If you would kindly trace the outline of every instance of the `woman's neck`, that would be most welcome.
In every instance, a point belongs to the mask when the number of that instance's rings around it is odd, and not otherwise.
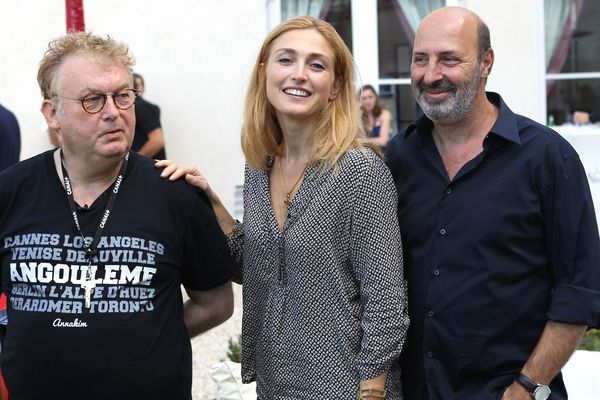
[[[304,163],[309,159],[311,154],[313,151],[313,144],[314,124],[307,124],[306,121],[293,121],[287,120],[284,122],[280,120],[280,126],[282,130],[283,138],[281,145],[281,157],[286,159],[287,163],[293,163],[300,162]]]

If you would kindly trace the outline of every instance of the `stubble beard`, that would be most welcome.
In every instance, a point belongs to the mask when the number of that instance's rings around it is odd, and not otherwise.
[[[417,85],[412,87],[414,96],[422,111],[429,119],[435,123],[444,124],[454,124],[464,119],[471,111],[476,98],[480,83],[480,77],[481,67],[478,65],[472,76],[461,85],[457,85],[445,78],[428,85],[422,82]],[[428,100],[423,91],[427,89],[441,89],[449,91],[449,95],[446,99],[440,100]]]

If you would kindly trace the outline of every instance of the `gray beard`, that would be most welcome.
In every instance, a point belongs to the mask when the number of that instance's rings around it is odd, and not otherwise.
[[[422,84],[412,88],[416,100],[424,114],[433,122],[443,125],[453,124],[462,120],[470,113],[476,98],[480,82],[479,74],[481,69],[479,66],[471,78],[460,86],[458,86],[446,80],[439,81],[439,84],[435,83],[429,86],[437,87],[441,85],[450,88],[451,92],[447,99],[440,101],[431,101],[427,99],[423,93],[424,86],[428,86]]]

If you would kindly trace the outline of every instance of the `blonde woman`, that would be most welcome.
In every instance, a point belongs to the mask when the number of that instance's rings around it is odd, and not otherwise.
[[[198,170],[178,170],[169,178],[174,180],[188,172],[187,181],[203,188],[210,198],[222,230],[227,236],[239,272],[238,281],[243,284],[242,374],[244,382],[256,381],[258,397],[263,400],[290,399],[355,399],[400,399],[400,378],[397,360],[404,342],[408,321],[400,235],[397,218],[397,197],[390,173],[379,155],[364,144],[354,86],[354,68],[350,51],[329,23],[308,17],[297,17],[282,23],[266,36],[253,70],[245,103],[242,145],[247,162],[244,189],[244,223],[235,222]],[[162,174],[168,176],[178,167],[172,164]]]

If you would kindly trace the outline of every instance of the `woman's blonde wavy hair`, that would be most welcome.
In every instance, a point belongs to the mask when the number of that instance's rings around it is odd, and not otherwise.
[[[292,30],[314,29],[322,35],[331,47],[334,55],[334,75],[341,83],[340,91],[334,100],[329,102],[318,117],[313,137],[313,153],[310,162],[324,167],[328,166],[336,168],[340,159],[347,150],[365,145],[364,134],[360,118],[359,106],[356,97],[354,86],[355,76],[353,58],[345,43],[329,23],[307,16],[300,16],[285,21],[272,30],[264,40],[252,72],[244,105],[242,134],[241,139],[242,148],[248,164],[257,169],[267,170],[269,166],[269,157],[281,155],[280,145],[283,137],[273,106],[268,101],[266,91],[266,74],[261,69],[261,64],[267,63],[273,42],[281,35]]]

